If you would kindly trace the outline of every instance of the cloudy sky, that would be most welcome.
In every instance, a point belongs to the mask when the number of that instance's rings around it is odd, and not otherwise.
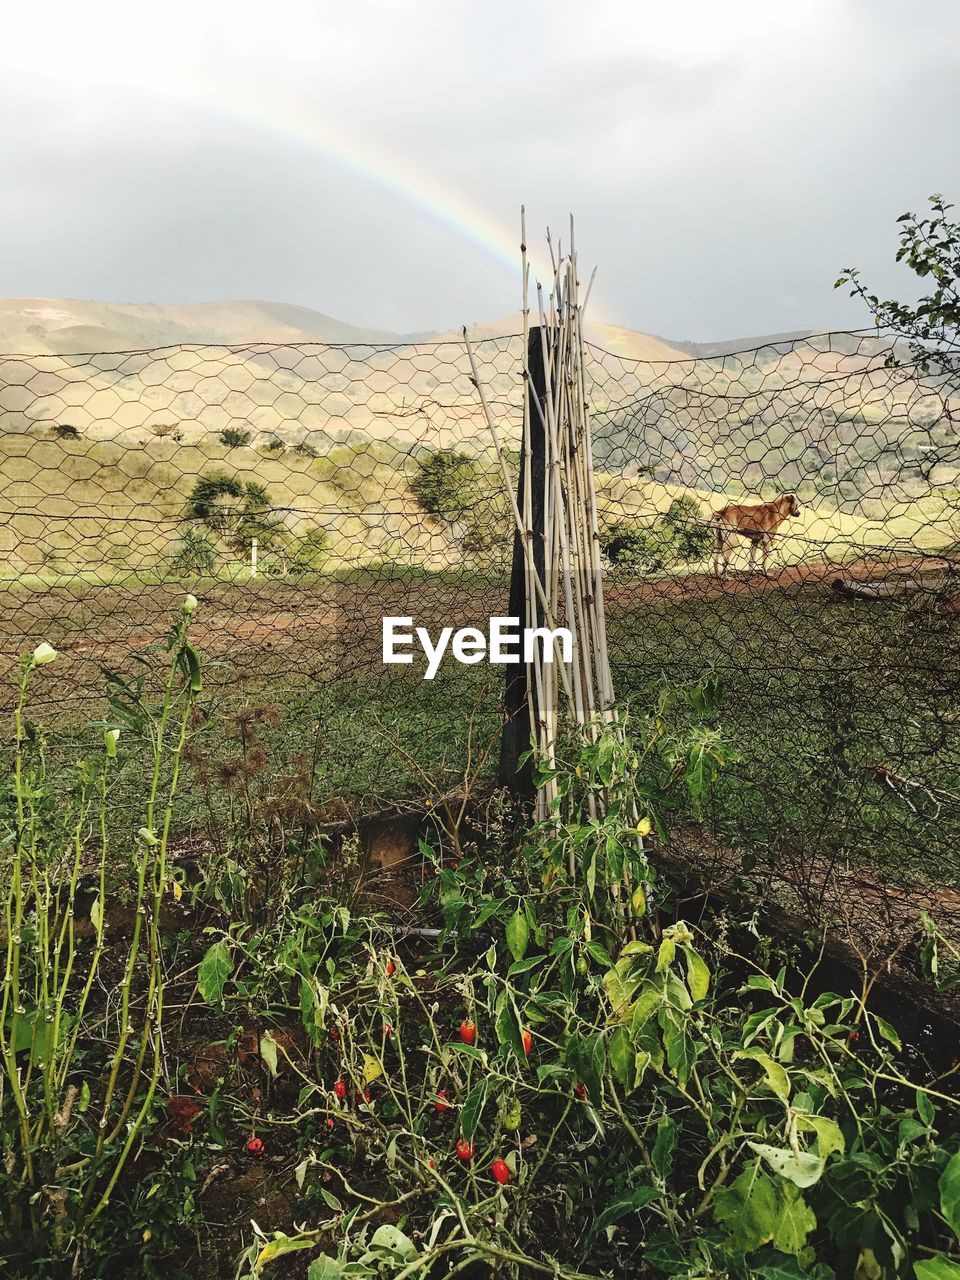
[[[927,0],[920,11],[891,0],[473,0],[167,0],[155,7],[118,0],[56,1],[7,9],[0,53],[0,295],[167,302],[254,298],[306,304],[346,321],[408,331],[501,317],[518,306],[518,210],[526,202],[530,242],[574,212],[581,259],[599,268],[595,317],[677,338],[706,339],[863,322],[864,312],[831,289],[839,268],[854,262],[880,290],[906,293],[909,285],[893,262],[896,216],[938,190],[960,202],[960,6],[953,0]]]

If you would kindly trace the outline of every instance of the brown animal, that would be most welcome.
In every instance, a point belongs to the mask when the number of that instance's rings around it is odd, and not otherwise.
[[[769,502],[754,505],[729,504],[712,515],[715,528],[714,572],[721,578],[727,571],[735,537],[743,537],[750,542],[750,569],[754,569],[757,547],[761,550],[763,573],[767,572],[767,561],[776,531],[787,518],[799,516],[801,508],[796,495],[788,494]]]

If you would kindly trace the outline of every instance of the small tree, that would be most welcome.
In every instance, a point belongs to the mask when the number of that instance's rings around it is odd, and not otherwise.
[[[329,541],[326,530],[318,526],[310,529],[298,540],[291,554],[290,572],[315,572],[322,569],[327,560]]]
[[[419,504],[424,511],[450,523],[463,518],[471,509],[478,496],[479,484],[479,467],[470,456],[454,450],[438,450],[419,460],[416,473],[410,483],[410,487]]]
[[[670,543],[659,522],[647,524],[626,520],[617,520],[600,530],[601,549],[611,565],[629,572],[638,573],[656,572],[665,568],[669,560]]]
[[[671,502],[662,520],[664,530],[675,551],[677,559],[684,562],[703,559],[709,552],[713,542],[713,534],[700,503],[690,495],[681,495]]]
[[[198,479],[188,499],[186,511],[187,518],[203,524],[208,529],[224,539],[228,547],[240,554],[248,554],[255,537],[264,551],[276,547],[286,532],[281,514],[276,511],[266,487],[257,481],[244,481],[225,472],[216,472]]]
[[[252,438],[250,432],[235,428],[227,428],[219,433],[219,439],[224,446],[229,449],[247,446]]]

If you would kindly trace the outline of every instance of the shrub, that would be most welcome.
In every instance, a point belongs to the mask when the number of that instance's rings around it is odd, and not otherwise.
[[[300,572],[315,571],[323,567],[327,558],[329,542],[327,531],[319,526],[311,529],[298,540],[291,554],[291,572]]]
[[[212,539],[198,529],[188,528],[176,544],[171,559],[171,566],[174,571],[180,573],[205,574],[215,573],[219,557],[216,546]]]
[[[630,572],[645,573],[658,572],[677,564],[700,560],[709,553],[713,538],[712,530],[699,503],[687,494],[673,500],[665,514],[657,520],[646,523],[624,519],[615,520],[601,530],[601,549],[611,564]]]
[[[699,560],[708,555],[713,544],[713,532],[702,506],[696,499],[688,495],[683,495],[673,500],[663,518],[663,526],[671,535],[678,559],[684,562]]]
[[[670,538],[658,524],[642,524],[636,521],[617,520],[601,531],[601,550],[613,566],[629,571],[646,573],[660,571],[669,563],[671,544]]]
[[[471,508],[476,500],[480,486],[480,472],[475,460],[465,454],[452,450],[440,450],[417,462],[417,471],[410,483],[411,490],[424,511],[448,523],[462,518]]]
[[[77,427],[67,424],[56,424],[54,427],[54,433],[57,439],[62,440],[75,440],[80,438],[80,432]]]
[[[236,428],[227,428],[219,433],[219,439],[224,446],[229,449],[241,447],[248,445],[252,437],[250,432]]]

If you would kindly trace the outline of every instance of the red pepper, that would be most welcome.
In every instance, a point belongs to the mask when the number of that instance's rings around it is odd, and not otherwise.
[[[461,1022],[459,1034],[462,1042],[468,1046],[472,1046],[476,1039],[477,1030],[476,1023],[470,1019],[466,1019]]]
[[[507,1184],[510,1178],[510,1171],[508,1166],[504,1160],[497,1158],[491,1165],[491,1172],[495,1180],[501,1185]]]
[[[464,1138],[460,1138],[455,1145],[455,1151],[457,1156],[462,1162],[467,1163],[472,1160],[474,1153],[474,1148],[472,1143]]]

